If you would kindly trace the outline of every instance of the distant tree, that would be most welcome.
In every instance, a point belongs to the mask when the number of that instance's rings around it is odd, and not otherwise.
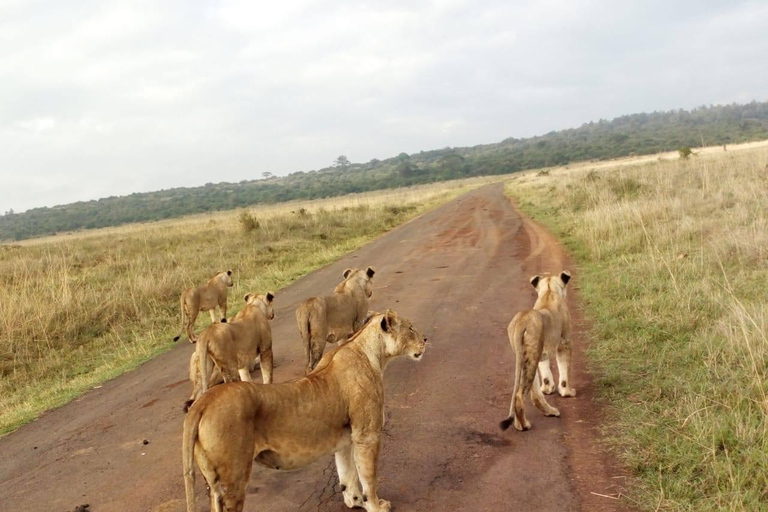
[[[333,163],[334,167],[339,167],[343,169],[344,170],[348,168],[351,164],[351,163],[348,158],[344,155],[340,155]]]
[[[440,159],[440,163],[444,169],[445,169],[453,176],[457,176],[465,172],[466,168],[465,162],[465,158],[460,155],[454,153],[444,156]]]
[[[4,215],[10,216],[14,214],[14,210],[12,208],[10,209],[4,213],[6,214]]]
[[[678,152],[681,159],[686,159],[690,157],[693,153],[692,149],[690,147],[686,146],[678,149]]]
[[[407,160],[403,160],[396,166],[396,170],[401,177],[405,178],[409,178],[413,176],[415,171],[415,167]]]
[[[729,145],[754,140],[768,140],[768,102],[730,105],[664,112],[633,114],[606,121],[584,123],[580,128],[563,130],[531,138],[508,138],[501,142],[475,146],[438,149],[408,155],[404,153],[381,162],[375,159],[364,165],[353,164],[344,156],[322,170],[292,173],[279,179],[259,179],[242,182],[238,185],[230,183],[208,184],[204,187],[182,188],[81,202],[50,208],[34,208],[21,212],[0,214],[0,240],[22,239],[64,231],[120,225],[130,222],[164,219],[184,215],[298,199],[313,199],[399,186],[433,182],[475,175],[495,175],[592,159],[602,160],[634,154],[643,155],[698,146],[703,138],[709,144]]]
[[[274,177],[273,173],[266,171],[262,173],[263,178],[266,179],[270,179],[270,178]]]

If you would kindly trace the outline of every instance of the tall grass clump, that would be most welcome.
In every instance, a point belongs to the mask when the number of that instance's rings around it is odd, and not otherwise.
[[[0,245],[0,434],[8,432],[47,409],[62,404],[96,384],[117,375],[169,348],[180,326],[178,296],[185,287],[204,283],[218,271],[233,269],[235,285],[229,297],[239,297],[248,291],[276,290],[448,198],[479,184],[484,180],[461,181],[307,202],[258,207],[243,211],[194,216],[185,219],[104,229],[23,242],[19,245]],[[230,301],[235,314],[240,302]],[[198,320],[197,330],[203,328],[203,320]]]
[[[552,172],[551,176],[528,175],[508,183],[507,190],[528,213],[545,223],[567,245],[579,264],[575,276],[592,326],[588,355],[595,370],[599,396],[609,404],[609,421],[604,430],[638,480],[631,498],[641,509],[677,511],[768,511],[768,221],[768,150],[732,151],[613,169]]]

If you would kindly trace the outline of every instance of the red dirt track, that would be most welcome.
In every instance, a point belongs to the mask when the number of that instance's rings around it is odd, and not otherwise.
[[[371,310],[391,308],[411,320],[431,340],[422,362],[395,361],[385,375],[386,424],[379,470],[379,495],[392,502],[394,511],[624,511],[624,500],[613,499],[626,481],[595,440],[599,409],[592,404],[592,384],[584,366],[582,326],[573,291],[578,289],[579,271],[571,266],[558,243],[536,224],[524,219],[504,196],[501,185],[489,185],[464,195],[396,229],[334,263],[303,278],[277,294],[273,329],[276,383],[303,376],[304,359],[293,311],[305,297],[330,294],[346,267],[376,266]],[[171,351],[9,435],[0,440],[0,511],[67,512],[87,502],[91,512],[128,511],[175,512],[185,510],[181,460],[182,405],[189,395],[188,360],[194,346],[184,342]],[[562,418],[546,418],[528,403],[531,432],[500,431],[498,423],[508,415],[514,358],[505,330],[515,311],[531,307],[536,297],[527,277],[538,272],[557,272],[566,267],[572,272],[570,303],[575,319],[573,384],[579,394],[574,398],[547,397],[561,412]],[[344,511],[332,454],[294,473],[255,468],[249,485],[245,511]],[[198,472],[197,482],[200,510],[209,510],[203,479]]]

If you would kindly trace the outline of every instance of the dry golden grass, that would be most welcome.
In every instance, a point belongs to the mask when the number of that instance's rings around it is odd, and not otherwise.
[[[507,189],[527,212],[546,223],[565,242],[580,264],[575,276],[593,326],[590,356],[597,363],[599,392],[611,404],[612,418],[607,430],[628,465],[640,477],[632,498],[641,509],[686,511],[723,510],[745,511],[768,510],[768,293],[768,147],[760,145],[738,151],[708,150],[686,160],[673,158],[636,163],[630,166],[552,170],[548,175],[529,173],[509,181]]]
[[[247,233],[239,219],[243,210],[195,216],[184,219],[74,233],[0,247],[0,355],[0,434],[8,432],[49,408],[63,404],[90,387],[127,370],[172,346],[171,338],[178,333],[180,324],[178,298],[183,288],[203,283],[219,270],[234,269],[235,286],[229,297],[237,297],[248,291],[278,290],[301,276],[366,243],[379,234],[446,199],[488,180],[475,179],[315,201],[251,208],[245,214],[259,223]],[[198,330],[208,323],[207,314],[200,315]],[[240,302],[229,300],[233,315]]]

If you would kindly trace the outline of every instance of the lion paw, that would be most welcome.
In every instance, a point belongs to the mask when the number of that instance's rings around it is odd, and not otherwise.
[[[551,410],[544,414],[547,416],[556,417],[560,417],[560,411],[556,408],[552,407]]]
[[[548,395],[553,393],[555,389],[555,385],[554,382],[550,381],[549,379],[545,378],[542,383],[541,388],[542,393]]]
[[[378,499],[378,506],[374,506],[371,502],[366,503],[369,505],[366,509],[369,512],[391,512],[391,504],[389,501],[382,499]]]
[[[519,431],[523,431],[530,430],[531,426],[531,425],[530,421],[526,419],[523,425],[517,419],[515,419],[514,424],[515,429]]]
[[[561,387],[560,386],[559,391],[560,396],[565,397],[574,397],[576,396],[576,392],[575,388],[569,387]]]

